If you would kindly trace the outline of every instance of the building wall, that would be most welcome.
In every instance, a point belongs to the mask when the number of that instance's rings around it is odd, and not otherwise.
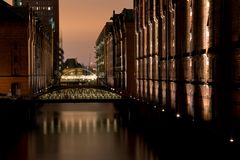
[[[8,6],[5,7],[1,6],[1,10],[0,23],[0,63],[4,66],[0,68],[0,93],[8,94],[12,92],[13,95],[26,95],[31,93],[35,93],[49,86],[51,81],[52,71],[51,62],[52,56],[51,47],[51,40],[50,36],[46,34],[43,26],[39,26],[36,24],[35,17],[32,17],[32,15],[27,8],[16,8]]]
[[[136,64],[136,89],[138,98],[140,99],[159,104],[162,108],[176,112],[184,116],[189,116],[195,119],[208,121],[218,117],[225,116],[227,112],[229,118],[234,110],[234,115],[239,115],[239,101],[237,100],[239,96],[239,45],[239,27],[240,23],[238,18],[240,13],[237,8],[240,6],[239,2],[223,0],[203,0],[199,1],[191,0],[180,0],[176,1],[170,0],[151,0],[147,1],[143,0],[134,0],[135,18],[135,42]]]
[[[107,22],[103,28],[96,41],[96,57],[97,73],[99,84],[104,85],[108,85],[113,86],[113,47],[112,28],[112,24],[111,22]]]
[[[0,83],[1,93],[6,93],[11,92],[11,85],[14,83],[19,83],[22,95],[23,94],[27,94],[30,90],[28,80],[28,64],[27,66],[28,61],[27,57],[28,52],[27,35],[26,37],[27,29],[26,31],[27,25],[27,23],[17,22],[5,22],[1,19],[0,34],[0,42],[1,42],[0,46],[1,50],[0,55],[1,56],[0,61],[2,67],[0,69]]]
[[[13,5],[16,6],[28,6],[34,11],[41,20],[44,25],[45,25],[54,31],[53,34],[53,41],[52,45],[53,49],[53,64],[54,74],[55,78],[60,78],[59,76],[60,68],[61,70],[61,65],[63,62],[62,53],[64,52],[61,52],[61,47],[59,43],[59,0],[43,0],[45,1],[39,0],[13,0]]]
[[[114,53],[113,52],[113,42],[112,31],[110,32],[108,32],[106,38],[105,37],[106,51],[105,53],[106,57],[106,66],[105,64],[106,71],[107,85],[111,86],[109,87],[114,87],[114,81],[113,66],[114,66],[113,57]]]
[[[114,68],[115,80],[115,88],[119,91],[129,96],[135,96],[136,94],[136,81],[135,62],[134,41],[134,11],[131,9],[124,9],[121,14],[116,14],[114,13],[111,19],[112,19],[113,23],[113,33],[115,54],[114,55],[115,64]]]

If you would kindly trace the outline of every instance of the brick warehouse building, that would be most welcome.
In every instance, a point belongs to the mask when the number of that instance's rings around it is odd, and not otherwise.
[[[114,11],[112,16],[111,19],[113,23],[113,51],[114,57],[113,55],[114,69],[114,85],[117,90],[129,96],[135,96],[136,85],[135,76],[135,63],[134,58],[135,60],[134,47],[134,11],[131,9],[123,9],[123,10],[120,14],[116,14]]]
[[[61,45],[59,41],[59,0],[13,0],[13,5],[16,6],[29,6],[34,12],[41,20],[43,24],[47,26],[53,30],[53,71],[55,80],[56,80],[61,77],[59,73],[60,73],[62,69],[61,67],[62,67],[64,57],[63,56],[64,53]]]
[[[134,58],[135,60],[134,47],[134,11],[131,9],[124,9],[121,13],[117,14],[113,11],[113,16],[110,18],[113,22],[107,22],[103,29],[99,35],[96,43],[97,69],[99,73],[101,72],[104,76],[97,77],[103,79],[105,83],[110,87],[114,87],[118,92],[121,92],[130,96],[135,96],[136,91],[135,70],[135,63]]]
[[[1,65],[0,72],[0,93],[6,94],[10,92],[14,95],[26,95],[32,93],[38,92],[39,90],[44,89],[50,84],[52,76],[52,51],[51,36],[51,31],[48,30],[38,21],[29,8],[25,7],[13,7],[2,1],[0,1],[0,61]]]
[[[232,123],[235,119],[239,120],[240,110],[239,111],[240,87],[240,74],[239,45],[240,21],[239,1],[231,0],[147,0],[134,0],[134,30],[130,31],[135,33],[134,38],[134,42],[130,41],[124,42],[123,31],[125,29],[123,19],[119,14],[114,14],[113,18],[113,57],[115,89],[122,91],[126,90],[127,86],[126,79],[135,78],[135,82],[131,84],[135,87],[134,91],[135,99],[151,103],[158,106],[163,110],[167,110],[172,112],[179,116],[187,117],[196,121],[221,121],[224,119],[225,123]],[[127,65],[126,56],[131,54],[125,52],[124,44],[128,45],[134,43],[134,53],[129,59],[135,66],[132,74],[126,74],[131,66]]]
[[[238,9],[239,5],[239,1],[231,0],[159,0],[134,0],[135,22],[135,40],[136,68],[137,96],[141,99],[159,104],[163,109],[173,111],[182,116],[189,116],[196,120],[206,120],[219,119],[224,116],[227,122],[232,120],[228,117],[239,117],[239,101],[240,97],[239,82],[240,65],[239,54],[239,35],[240,31],[239,27],[240,23],[239,19],[240,13]]]

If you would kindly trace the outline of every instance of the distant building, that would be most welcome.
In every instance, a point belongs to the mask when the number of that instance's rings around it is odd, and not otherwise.
[[[0,65],[1,63],[0,72],[0,93],[6,94],[11,92],[13,96],[14,95],[26,95],[31,93],[35,93],[47,87],[51,84],[52,76],[52,57],[53,59],[52,50],[52,41],[49,30],[37,19],[28,7],[13,7],[2,1],[0,1]]]
[[[95,84],[97,76],[92,72],[88,70],[85,66],[78,63],[76,58],[68,58],[63,65],[63,69],[61,74],[60,83],[62,85],[76,85],[91,84]]]
[[[78,68],[83,66],[79,63],[78,62],[76,58],[70,58],[66,59],[66,60],[63,65],[63,69],[68,68]]]
[[[113,56],[113,39],[112,35],[113,29],[112,22],[107,22],[101,32],[96,41],[96,61],[97,73],[98,79],[100,84],[106,84],[112,87],[114,86],[113,69],[113,63],[114,65]]]
[[[59,73],[61,70],[61,65],[63,62],[63,55],[64,53],[59,42],[59,0],[13,0],[13,5],[16,6],[28,6],[32,9],[45,25],[48,25],[53,31],[53,38],[54,36],[53,43],[53,50],[54,54],[53,59],[53,64],[54,74],[55,78],[58,78],[59,74]]]
[[[136,61],[135,60],[136,58],[134,50],[134,38],[135,34],[134,21],[134,13],[133,9],[123,9],[122,13],[118,14],[113,13],[113,15],[111,19],[113,24],[113,50],[114,54],[113,58],[114,66],[114,81],[115,87],[117,90],[122,92],[130,96],[135,96],[136,92],[136,75],[135,71],[136,65],[135,67]]]

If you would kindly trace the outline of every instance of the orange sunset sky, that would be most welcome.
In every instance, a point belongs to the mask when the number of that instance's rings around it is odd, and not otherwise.
[[[78,62],[88,65],[89,64],[89,60],[94,61],[95,54],[94,45],[95,47],[95,42],[99,34],[107,21],[109,22],[114,10],[119,13],[125,8],[133,8],[133,0],[59,0],[60,6],[60,33],[63,39],[63,48],[65,53],[64,58],[77,58]],[[10,4],[12,4],[12,0],[5,0]]]

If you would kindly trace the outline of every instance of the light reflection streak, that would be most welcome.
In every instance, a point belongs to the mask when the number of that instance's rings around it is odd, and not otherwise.
[[[117,119],[114,119],[114,132],[117,132],[118,131],[117,126]]]
[[[60,133],[62,128],[61,127],[61,123],[60,119],[58,119],[58,123],[57,127],[58,129],[58,133]]]
[[[53,119],[51,119],[50,128],[51,133],[54,134],[54,123]]]
[[[108,117],[107,120],[107,124],[106,129],[109,134],[110,131],[110,121]]]
[[[67,134],[84,133],[88,133],[86,134],[93,133],[98,133],[104,131],[108,133],[112,133],[110,132],[117,133],[118,131],[118,121],[116,118],[112,117],[108,117],[105,119],[100,118],[95,115],[95,113],[90,113],[84,112],[90,115],[87,116],[81,113],[80,112],[75,114],[67,112],[62,112],[59,116],[54,118],[54,113],[45,113],[41,116],[43,116],[43,124],[39,123],[42,125],[43,134],[46,135],[50,133],[51,134],[60,134],[64,133]]]
[[[79,126],[78,125],[79,131],[80,134],[82,131],[82,120],[80,119],[78,120]]]
[[[117,114],[101,113],[91,112],[85,111],[81,112],[75,111],[72,112],[68,111],[61,111],[57,113],[51,112],[43,112],[40,114],[42,122],[39,124],[43,130],[41,133],[47,136],[50,135],[48,140],[54,137],[51,142],[56,142],[56,137],[59,142],[55,144],[58,149],[65,153],[77,145],[82,146],[79,142],[83,144],[85,148],[85,143],[82,141],[89,142],[93,142],[90,146],[94,145],[96,138],[100,138],[100,141],[97,140],[96,146],[97,145],[102,142],[101,138],[106,136],[104,135],[108,135],[109,139],[108,143],[121,143],[121,144],[115,144],[122,147],[122,143],[127,146],[123,149],[124,153],[126,148],[128,150],[130,149],[132,153],[130,157],[134,156],[134,159],[142,160],[145,159],[153,160],[157,160],[157,155],[149,148],[148,144],[145,144],[144,138],[140,135],[135,135],[135,133],[129,132],[127,128],[122,128],[118,126],[118,119],[114,116]],[[116,141],[115,138],[119,138],[120,136],[121,141]],[[75,139],[82,139],[76,143]],[[94,134],[94,138],[92,138],[92,134]],[[77,152],[79,152],[79,148],[77,148]]]
[[[93,133],[96,133],[97,129],[97,121],[94,117],[92,120],[93,128]]]
[[[46,135],[47,135],[47,120],[45,118],[43,121],[43,134]]]
[[[86,123],[86,132],[89,133],[90,128],[89,121],[87,118]]]

